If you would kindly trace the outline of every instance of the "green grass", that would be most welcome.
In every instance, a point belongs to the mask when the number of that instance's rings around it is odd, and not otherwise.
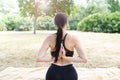
[[[15,32],[11,31],[9,32],[0,32],[0,70],[2,70],[6,68],[7,67],[13,66],[14,67],[36,67],[40,66],[45,67],[43,66],[47,66],[51,63],[36,63],[35,61],[35,57],[40,47],[40,46],[45,38],[49,35],[55,32],[56,31],[37,31],[39,32],[35,35],[31,33],[33,32]],[[86,53],[88,58],[88,62],[86,64],[76,63],[75,64],[76,67],[96,68],[97,67],[119,67],[120,69],[120,34],[101,33],[84,32],[70,31],[67,33],[71,33],[77,35],[78,35],[79,39],[81,40],[82,46]],[[49,50],[46,52],[49,53]]]

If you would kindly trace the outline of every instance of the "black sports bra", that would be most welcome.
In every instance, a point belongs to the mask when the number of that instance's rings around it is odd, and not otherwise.
[[[66,33],[62,41],[62,43],[64,47],[66,52],[66,56],[72,57],[74,53],[74,51],[72,51],[68,50],[65,46],[65,39],[67,35],[67,33]],[[54,57],[55,57],[55,51],[51,51],[51,56]]]

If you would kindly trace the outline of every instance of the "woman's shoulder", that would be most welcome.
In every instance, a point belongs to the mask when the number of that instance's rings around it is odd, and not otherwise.
[[[79,35],[75,34],[71,34],[73,33],[69,34],[68,33],[69,40],[73,42],[75,45],[79,43],[80,42]]]
[[[78,39],[78,36],[74,34],[68,33],[68,37],[73,40]]]
[[[48,41],[49,40],[53,40],[56,36],[55,32],[54,34],[51,34],[47,36]]]
[[[68,33],[67,37],[68,35],[68,38],[69,42],[70,41],[73,46],[75,46],[79,41],[79,36],[71,33],[72,34]]]

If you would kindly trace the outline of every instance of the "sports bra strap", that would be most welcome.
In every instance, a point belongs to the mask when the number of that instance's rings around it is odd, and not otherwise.
[[[64,41],[67,35],[67,33],[66,33],[63,39]]]
[[[65,46],[65,40],[68,33],[66,33],[61,43],[62,43],[65,49],[66,50],[67,50]]]
[[[66,37],[68,33],[66,33],[63,40],[65,40]]]
[[[68,33],[67,32],[61,42],[64,43],[65,40]]]

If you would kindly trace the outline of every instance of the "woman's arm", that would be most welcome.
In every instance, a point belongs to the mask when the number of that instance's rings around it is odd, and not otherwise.
[[[46,56],[45,54],[49,47],[50,39],[50,37],[47,37],[44,41],[40,49],[36,58],[36,62],[48,62],[52,61],[52,58],[50,56]]]
[[[85,63],[87,62],[87,59],[84,52],[83,53],[83,49],[81,47],[79,39],[76,37],[74,37],[74,40],[73,40],[75,44],[75,48],[77,52],[78,56],[79,57],[69,57],[65,56],[65,51],[63,46],[63,54],[62,58],[68,61],[76,62]]]
[[[87,59],[85,59],[78,57],[63,57],[64,60],[71,62],[75,62],[86,63],[87,61]]]

